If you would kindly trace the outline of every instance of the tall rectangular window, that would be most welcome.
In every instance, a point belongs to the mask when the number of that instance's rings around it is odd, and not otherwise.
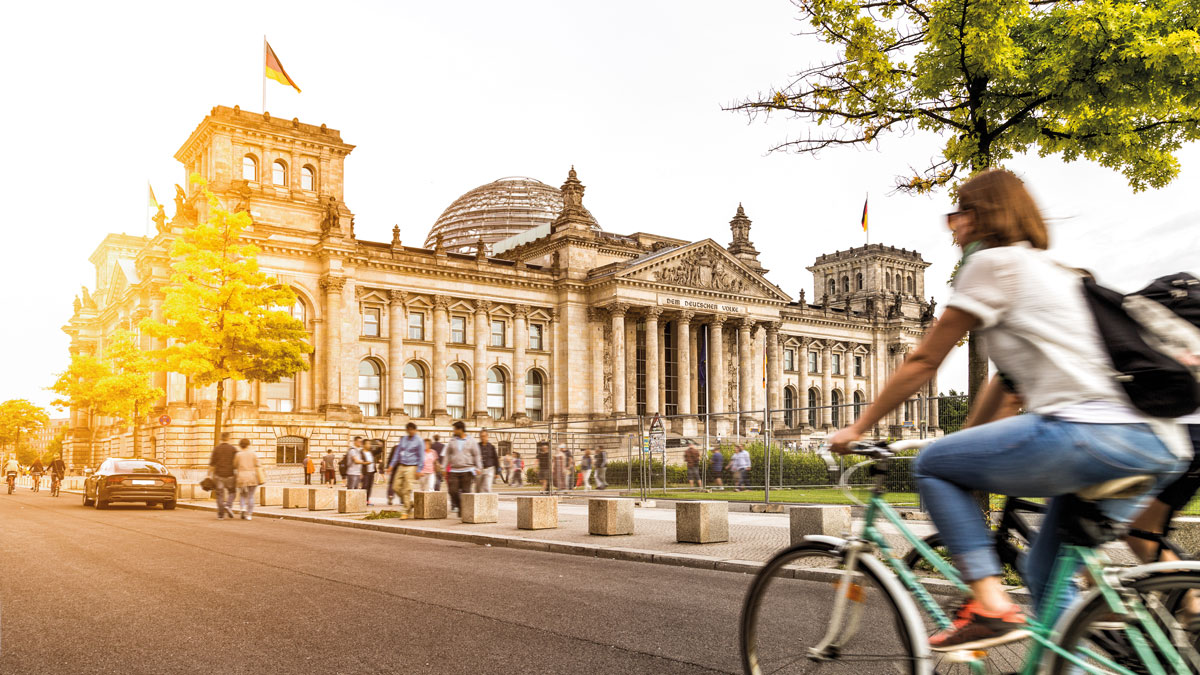
[[[408,333],[408,339],[413,340],[424,340],[424,314],[417,312],[410,312],[408,319],[409,330]]]
[[[465,317],[457,316],[450,317],[450,343],[466,344],[466,336]]]
[[[808,369],[810,373],[814,373],[818,372],[819,356],[817,351],[808,351]]]
[[[854,360],[854,375],[857,377],[863,377],[864,368],[864,364],[863,357],[855,355]]]
[[[783,353],[783,362],[784,370],[789,371],[795,371],[795,352],[791,349],[785,349]]]
[[[528,348],[531,350],[544,350],[543,332],[543,324],[530,323],[529,326],[529,344]]]
[[[491,323],[491,346],[496,347],[505,347],[505,333],[506,325],[503,320],[493,320]]]
[[[832,354],[832,374],[838,375],[842,374],[842,354]]]
[[[364,308],[363,315],[363,335],[370,337],[380,337],[380,308]]]

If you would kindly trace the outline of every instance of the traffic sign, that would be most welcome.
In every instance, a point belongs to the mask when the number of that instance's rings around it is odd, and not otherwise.
[[[650,451],[665,454],[666,450],[666,444],[665,427],[660,417],[656,415],[651,422],[648,439],[650,446]]]
[[[649,453],[651,449],[651,443],[649,437],[644,437],[642,444],[642,453]]]
[[[172,420],[169,415],[164,414],[159,417],[158,421],[161,426],[167,426],[171,424]]]

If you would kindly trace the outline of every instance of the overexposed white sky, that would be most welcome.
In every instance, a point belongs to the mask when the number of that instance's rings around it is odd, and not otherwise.
[[[957,257],[942,223],[949,199],[890,194],[895,174],[925,163],[941,142],[929,136],[884,137],[874,149],[828,151],[819,157],[764,153],[776,141],[809,133],[804,124],[777,118],[766,124],[722,111],[720,106],[785,81],[825,51],[798,33],[795,9],[785,0],[747,2],[623,0],[594,3],[462,0],[452,3],[385,2],[23,3],[6,6],[0,28],[0,90],[5,93],[0,119],[6,134],[0,180],[5,229],[0,281],[0,400],[21,396],[48,405],[47,387],[69,359],[63,326],[80,286],[96,284],[87,258],[107,232],[146,233],[146,180],[171,213],[172,186],[185,178],[173,154],[213,105],[261,109],[263,34],[304,93],[268,81],[267,108],[273,115],[337,128],[357,148],[346,162],[346,198],[360,239],[387,241],[396,223],[406,244],[420,245],[436,217],[461,193],[502,176],[527,175],[557,187],[573,163],[587,189],[585,203],[606,231],[644,232],[729,243],[728,223],[740,201],[754,223],[751,236],[772,279],[794,297],[813,282],[805,268],[818,255],[864,243],[859,223],[864,194],[870,192],[871,241],[919,250],[930,263],[926,286],[944,306],[946,279]],[[1008,164],[1031,185],[1052,223],[1053,249],[1066,261],[1093,269],[1109,284],[1129,291],[1156,275],[1200,267],[1200,148],[1182,151],[1183,174],[1167,189],[1133,194],[1120,175],[1091,163],[1024,157]],[[965,388],[965,349],[942,367],[940,389]]]

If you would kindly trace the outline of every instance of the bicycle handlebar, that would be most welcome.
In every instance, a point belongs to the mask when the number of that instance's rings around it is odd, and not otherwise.
[[[885,441],[859,441],[851,444],[851,454],[862,455],[875,460],[889,459],[895,456],[897,452],[914,449],[920,449],[932,443],[934,439],[912,439],[896,441],[889,443]],[[829,450],[829,444],[824,444],[820,447],[825,450]]]

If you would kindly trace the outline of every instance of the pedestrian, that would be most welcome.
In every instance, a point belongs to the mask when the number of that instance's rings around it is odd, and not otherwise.
[[[426,439],[424,443],[425,452],[424,459],[421,469],[420,484],[422,491],[434,491],[438,472],[441,470],[438,454],[432,450],[432,440]]]
[[[480,431],[478,443],[480,453],[482,469],[477,477],[473,491],[477,493],[491,493],[494,478],[499,466],[499,459],[495,446],[489,442],[489,436],[487,431]]]
[[[568,447],[564,445],[559,445],[564,458],[564,474],[565,478],[564,487],[569,490],[573,490],[576,482],[575,470],[575,466],[573,454]]]
[[[590,479],[593,472],[593,458],[590,449],[584,449],[580,464],[582,476],[582,489],[586,491],[590,489]]]
[[[687,476],[689,487],[703,487],[700,474],[700,453],[695,443],[689,441],[684,453],[684,458],[686,466]]]
[[[345,455],[344,460],[347,467],[345,473],[347,489],[358,489],[362,488],[364,457],[363,440],[361,436],[355,436]]]
[[[364,445],[362,449],[362,482],[361,487],[366,491],[366,504],[368,507],[373,505],[371,501],[372,491],[377,469],[375,454],[372,450],[376,445],[372,443],[369,445]]]
[[[414,513],[414,508],[412,492],[416,484],[418,471],[423,470],[425,463],[425,443],[417,434],[417,425],[410,421],[406,426],[406,433],[393,449],[388,465],[392,476],[389,486],[389,492],[398,494],[404,509],[401,515],[402,519],[411,517]],[[391,505],[391,496],[387,502]]]
[[[241,518],[245,520],[251,520],[254,507],[255,493],[261,481],[259,476],[260,464],[258,456],[250,447],[249,439],[242,438],[238,444],[240,449],[236,454],[234,460],[234,466],[236,474],[236,483],[241,509]]]
[[[566,465],[567,450],[565,444],[560,444],[553,458],[553,465],[554,487],[557,489],[564,489],[567,481],[566,474]]]
[[[718,490],[723,490],[723,482],[722,473],[724,469],[724,457],[719,446],[713,450],[711,457],[711,471]]]
[[[741,444],[736,446],[736,451],[731,461],[730,468],[736,478],[736,491],[744,491],[747,483],[748,472],[751,467],[751,461],[749,453]]]
[[[437,473],[436,480],[435,491],[440,491],[443,481],[445,461],[444,452],[444,444],[440,440],[440,435],[434,434],[433,438],[432,449],[438,456],[438,461],[443,465],[443,470]]]
[[[326,453],[322,458],[321,464],[323,473],[323,483],[332,487],[336,487],[337,477],[337,460],[332,448],[328,448]]]
[[[233,515],[232,509],[233,497],[236,486],[234,459],[238,451],[229,441],[230,434],[224,431],[221,435],[221,443],[216,446],[210,456],[210,474],[214,480],[218,510],[217,519],[223,519],[227,514],[231,519]]]
[[[453,423],[453,435],[444,450],[444,461],[447,483],[453,510],[461,514],[460,493],[470,493],[476,476],[481,472],[482,466],[478,444],[473,440],[466,437],[465,425],[461,420]]]
[[[541,485],[542,492],[549,493],[552,476],[552,460],[550,450],[550,446],[548,442],[543,441],[538,443],[536,457],[538,464],[538,478]]]
[[[500,459],[500,477],[505,484],[509,484],[511,479],[512,463],[512,454],[505,454]]]
[[[598,489],[603,490],[608,488],[606,473],[607,469],[607,452],[602,448],[598,448],[593,458],[593,466],[595,473],[595,482]]]
[[[514,452],[512,456],[512,469],[510,473],[509,482],[510,487],[522,487],[524,482],[523,477],[525,464],[519,453]]]
[[[315,464],[311,455],[307,455],[305,459],[304,472],[304,485],[311,485],[312,476],[316,468]]]

